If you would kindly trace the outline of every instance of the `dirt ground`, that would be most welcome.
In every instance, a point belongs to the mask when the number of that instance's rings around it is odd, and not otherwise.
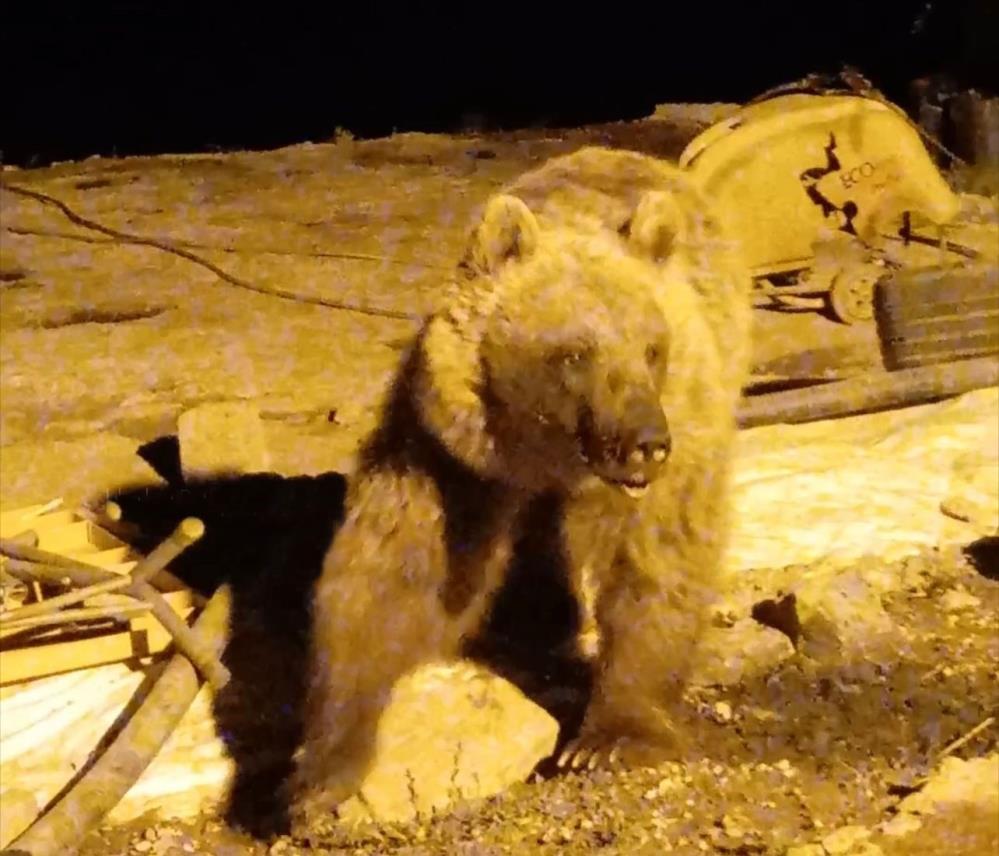
[[[941,750],[996,712],[999,586],[981,572],[997,559],[992,554],[976,564],[957,551],[929,553],[907,561],[925,569],[926,586],[894,593],[885,604],[908,641],[892,660],[837,670],[795,657],[761,680],[690,700],[691,754],[656,769],[543,777],[431,820],[368,831],[316,830],[310,840],[254,839],[209,816],[193,823],[141,821],[92,834],[80,853],[329,854],[672,853],[778,854],[854,826],[813,853],[982,854],[999,852],[999,817],[971,802],[925,818],[920,830],[892,838],[877,827],[933,767]],[[219,279],[204,267],[153,247],[130,245],[71,222],[53,207],[4,192],[0,258],[0,448],[4,508],[57,497],[78,502],[157,480],[153,473],[122,464],[141,445],[175,433],[181,412],[206,401],[238,399],[258,404],[263,412],[275,470],[288,477],[350,470],[351,456],[413,324],[279,297]],[[704,123],[678,114],[666,119],[569,131],[540,131],[467,138],[409,135],[362,143],[341,138],[335,146],[302,146],[270,153],[86,161],[33,171],[4,171],[4,180],[58,197],[83,216],[118,230],[176,242],[255,288],[415,314],[432,309],[451,270],[472,211],[495,187],[545,158],[589,142],[616,145],[673,157]],[[761,382],[847,375],[880,364],[872,326],[847,327],[817,314],[757,311],[754,371]],[[994,725],[952,753],[968,760],[995,750]],[[974,608],[942,609],[937,596],[955,590],[980,599]]]
[[[704,122],[651,120],[585,129],[461,138],[413,134],[379,140],[212,156],[91,160],[38,170],[5,170],[4,181],[55,196],[82,216],[119,231],[172,241],[261,291],[283,291],[301,299],[282,299],[220,280],[210,270],[157,248],[130,245],[72,223],[56,208],[2,191],[4,240],[0,244],[0,357],[3,365],[0,443],[12,457],[15,447],[40,441],[73,441],[103,433],[146,442],[173,430],[180,411],[209,400],[238,399],[261,403],[278,448],[297,451],[275,465],[286,474],[342,469],[415,322],[341,311],[301,301],[335,299],[378,310],[418,314],[432,310],[451,274],[473,211],[499,185],[547,158],[587,143],[609,144],[674,157]],[[760,380],[841,375],[878,364],[877,342],[869,325],[847,327],[815,313],[760,312],[756,337],[756,371]],[[15,505],[25,494],[8,477],[3,502]]]
[[[825,667],[806,657],[793,657],[760,679],[689,698],[690,748],[685,756],[656,768],[540,776],[495,798],[458,805],[433,819],[357,830],[317,829],[306,841],[277,836],[260,841],[207,817],[191,823],[139,821],[91,834],[80,854],[261,854],[483,854],[555,853],[647,854],[674,853],[784,854],[792,847],[826,841],[826,848],[801,853],[982,856],[999,851],[999,816],[994,805],[960,801],[922,819],[921,827],[893,837],[881,827],[896,814],[901,798],[916,790],[937,762],[939,753],[995,712],[999,703],[996,669],[999,643],[994,620],[999,608],[999,582],[980,573],[983,567],[995,568],[995,546],[990,557],[955,550],[931,551],[896,564],[891,571],[925,583],[885,599],[888,613],[901,628],[907,643],[892,659],[850,667]],[[995,727],[983,731],[953,753],[956,758],[979,758],[995,746]],[[941,598],[948,591],[979,598],[973,609],[942,609]]]

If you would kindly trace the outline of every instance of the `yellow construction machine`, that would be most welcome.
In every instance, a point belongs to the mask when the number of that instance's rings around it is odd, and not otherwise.
[[[946,183],[925,146],[920,131],[901,109],[878,96],[859,93],[779,92],[760,98],[702,132],[683,151],[680,162],[718,202],[743,242],[754,275],[756,303],[827,310],[847,325],[872,318],[874,285],[892,272],[914,266],[963,264],[981,252],[962,240],[962,198]]]

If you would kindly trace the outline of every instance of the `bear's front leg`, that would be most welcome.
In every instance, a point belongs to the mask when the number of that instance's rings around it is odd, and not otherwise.
[[[592,695],[579,736],[567,746],[558,759],[559,767],[590,768],[619,759],[629,764],[654,764],[681,750],[683,740],[668,711],[680,701],[708,615],[716,584],[719,554],[716,544],[687,538],[678,543],[664,543],[653,533],[640,531],[627,535],[603,582],[596,606],[596,618],[603,638]]]
[[[443,507],[434,481],[418,473],[365,472],[350,490],[347,515],[327,554],[313,595],[311,677],[307,701],[302,753],[293,788],[295,827],[309,826],[310,819],[329,812],[355,792],[371,762],[378,720],[399,677],[422,663],[450,653],[449,619],[441,607],[440,594],[447,570]]]

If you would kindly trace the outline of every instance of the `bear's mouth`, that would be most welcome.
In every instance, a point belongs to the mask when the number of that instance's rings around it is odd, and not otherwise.
[[[639,472],[623,477],[613,476],[605,472],[600,472],[600,467],[594,465],[593,460],[586,454],[581,452],[580,457],[585,465],[606,484],[610,485],[619,489],[632,499],[639,499],[647,493],[651,483],[647,477]]]
[[[638,499],[645,495],[649,489],[650,483],[648,479],[640,475],[636,475],[621,479],[605,477],[604,481],[620,489],[628,496],[633,499]]]
[[[586,407],[580,409],[577,425],[576,439],[578,452],[583,463],[606,484],[616,487],[632,499],[639,499],[647,493],[651,482],[647,475],[639,470],[621,473],[624,468],[615,462],[617,448],[597,431],[592,412]]]

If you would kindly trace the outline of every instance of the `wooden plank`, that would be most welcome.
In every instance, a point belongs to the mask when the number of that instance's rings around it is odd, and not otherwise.
[[[38,678],[112,663],[145,658],[162,651],[171,644],[172,638],[151,613],[145,613],[129,622],[126,629],[110,630],[100,636],[70,641],[45,641],[0,651],[0,687],[8,687]],[[29,528],[38,534],[40,549],[120,574],[129,574],[140,558],[131,547],[113,534],[70,510],[59,509],[56,501],[7,511],[0,514],[0,533],[9,538]],[[204,599],[189,589],[165,569],[157,575],[156,582],[168,604],[185,622],[197,606],[203,605]]]
[[[95,638],[65,642],[58,642],[0,651],[0,686],[4,687],[57,674],[151,656],[165,650],[171,643],[171,637],[150,613],[129,622],[129,629],[105,634]],[[190,592],[173,592],[162,595],[186,622],[194,610],[193,597]]]
[[[127,547],[128,545],[109,531],[90,520],[89,525],[89,543],[99,550],[109,549],[119,547]]]
[[[39,536],[38,548],[52,552],[65,554],[71,552],[81,553],[97,551],[90,539],[90,531],[91,525],[87,520],[77,520],[56,527],[44,528],[31,527]]]
[[[41,515],[25,515],[14,513],[4,522],[4,537],[8,537],[7,532],[12,536],[27,529],[33,530],[41,537],[42,533],[53,531],[76,522],[79,518],[70,511],[59,511]]]
[[[56,499],[46,503],[32,505],[0,512],[0,537],[12,537],[35,524],[40,516],[52,512],[61,505],[62,499]]]
[[[141,631],[137,634],[127,631],[87,640],[50,644],[0,652],[0,686],[8,686],[62,673],[125,661],[135,657],[134,635],[146,636]],[[157,652],[153,645],[145,641],[142,647],[148,647],[148,654]]]
[[[126,546],[121,547],[115,547],[87,554],[78,554],[74,552],[66,554],[71,558],[101,567],[105,569],[118,571],[123,565],[134,566],[137,562],[133,552]]]
[[[27,529],[34,531],[39,537],[41,547],[56,552],[66,552],[64,544],[72,548],[78,545],[87,551],[127,546],[124,542],[109,531],[78,513],[71,510],[61,510],[38,514],[46,506],[32,506],[24,509],[17,509],[0,514],[0,537],[12,537]]]
[[[32,505],[14,509],[10,509],[0,512],[0,537],[10,537],[17,533],[14,527],[21,527],[23,519],[38,514],[44,506],[43,504]]]

